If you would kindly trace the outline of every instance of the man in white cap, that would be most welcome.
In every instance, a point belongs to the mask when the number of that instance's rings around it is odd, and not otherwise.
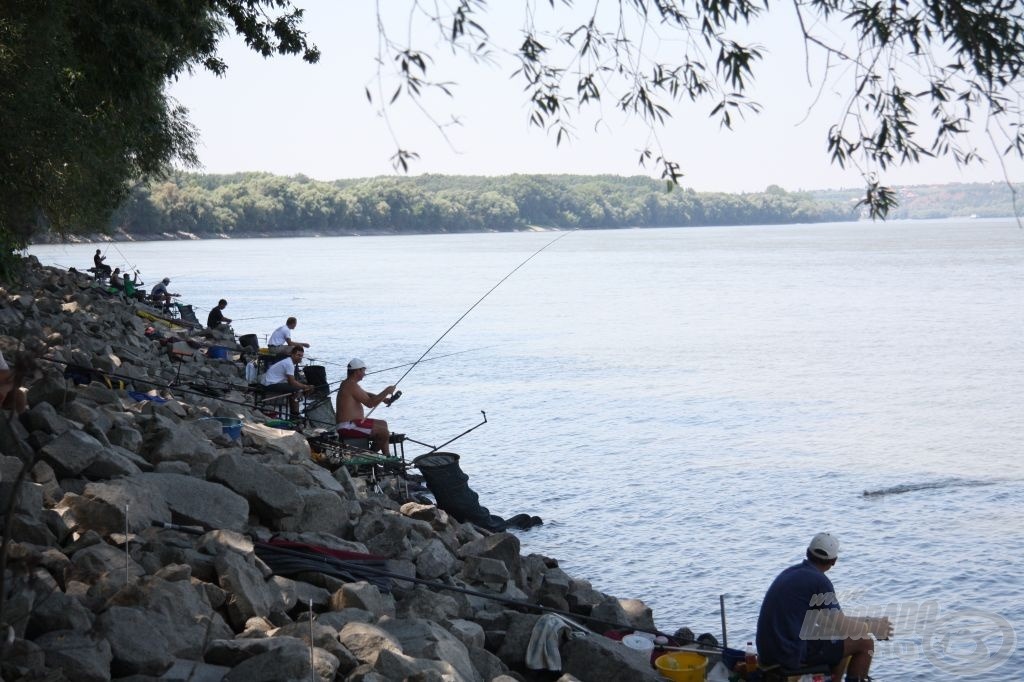
[[[839,551],[839,539],[828,533],[817,533],[807,548],[805,560],[782,571],[771,584],[762,602],[757,627],[757,645],[760,667],[781,666],[785,671],[826,664],[831,670],[832,681],[840,682],[843,671],[843,659],[850,656],[845,682],[862,682],[867,680],[874,649],[873,635],[879,639],[889,639],[893,630],[888,617],[851,617],[843,614],[831,582],[825,573],[835,565]]]
[[[389,406],[396,388],[393,384],[376,394],[369,393],[358,384],[366,375],[366,364],[358,358],[353,358],[348,364],[346,379],[341,382],[336,403],[336,418],[338,435],[342,438],[371,438],[373,449],[387,456],[390,433],[385,420],[364,418],[364,407],[372,409],[382,403]]]

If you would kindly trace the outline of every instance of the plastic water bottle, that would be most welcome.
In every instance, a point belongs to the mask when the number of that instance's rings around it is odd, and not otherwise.
[[[745,668],[748,673],[755,671],[758,667],[757,656],[752,642],[748,641],[746,646],[745,655]]]

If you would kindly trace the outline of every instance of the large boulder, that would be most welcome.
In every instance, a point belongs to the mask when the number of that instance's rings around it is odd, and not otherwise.
[[[123,480],[130,482],[137,482],[141,485],[151,486],[160,491],[167,503],[176,522],[216,529],[245,530],[249,512],[248,502],[241,496],[222,485],[185,475],[169,473],[142,473]]]
[[[273,469],[241,455],[225,454],[216,459],[207,470],[206,475],[207,480],[224,485],[248,500],[251,507],[261,518],[276,519],[297,514],[302,507],[302,501],[294,486]]]

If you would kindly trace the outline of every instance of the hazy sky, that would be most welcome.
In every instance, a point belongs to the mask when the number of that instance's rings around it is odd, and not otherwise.
[[[430,72],[453,83],[454,100],[436,96],[427,100],[427,113],[439,122],[457,115],[462,125],[447,128],[447,141],[423,112],[401,99],[386,123],[366,99],[365,88],[376,90],[378,35],[375,3],[367,1],[293,0],[307,11],[304,25],[324,56],[313,66],[296,57],[261,58],[232,37],[220,49],[230,68],[221,79],[202,71],[171,86],[171,95],[187,108],[201,135],[199,150],[204,172],[266,171],[286,175],[301,173],[322,180],[393,174],[389,159],[399,143],[421,155],[411,168],[412,173],[474,174],[547,173],[651,175],[636,164],[640,149],[647,143],[648,132],[605,103],[600,123],[593,116],[580,121],[575,139],[556,148],[553,136],[528,124],[529,109],[520,85],[509,79],[515,64],[507,58],[494,65],[449,58],[443,45],[431,39],[419,40],[439,59]],[[757,88],[750,96],[765,108],[726,131],[708,118],[709,104],[679,106],[671,123],[658,134],[669,156],[683,165],[683,185],[704,191],[758,191],[773,183],[790,190],[861,186],[860,174],[831,165],[826,154],[826,131],[842,109],[844,97],[832,89],[809,85],[803,47],[788,7],[782,6],[751,35],[770,53],[757,72]],[[988,142],[983,137],[974,141],[990,163],[960,170],[950,158],[890,172],[881,178],[889,184],[1001,181],[1004,175]],[[497,23],[487,25],[493,36],[516,46],[525,3],[505,1],[489,5]],[[401,33],[408,1],[387,0],[385,21],[394,36]],[[1024,163],[1007,159],[1011,181],[1024,182]],[[537,2],[538,15],[551,13],[547,2]],[[821,71],[824,61],[811,59],[812,71]]]

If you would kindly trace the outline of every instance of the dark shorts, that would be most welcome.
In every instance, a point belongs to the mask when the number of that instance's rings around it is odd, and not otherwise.
[[[844,640],[823,640],[808,642],[806,659],[802,664],[808,666],[823,664],[834,667],[841,661],[844,655]]]
[[[283,382],[274,384],[264,385],[260,389],[265,396],[279,395],[287,393],[293,393],[299,390],[293,387],[287,382]]]

